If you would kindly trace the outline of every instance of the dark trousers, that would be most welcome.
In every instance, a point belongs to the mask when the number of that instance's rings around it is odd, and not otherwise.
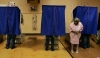
[[[83,48],[89,48],[90,46],[90,34],[82,34],[81,40],[82,44],[81,42]]]
[[[11,47],[14,47],[15,45],[15,41],[16,35],[12,35],[8,34],[7,37],[7,42],[6,47],[9,47],[11,41]]]
[[[50,39],[51,41],[51,49],[54,49],[54,37],[50,35],[46,35],[46,49],[48,49],[49,43]]]

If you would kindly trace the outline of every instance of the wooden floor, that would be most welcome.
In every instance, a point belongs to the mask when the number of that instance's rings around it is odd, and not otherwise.
[[[20,58],[20,57],[22,52],[23,54],[24,55],[28,56],[26,58],[29,56],[26,55],[30,55],[30,52],[33,52],[31,54],[32,58],[34,58],[34,54],[36,57],[36,58],[39,56],[36,56],[36,53],[39,53],[35,51],[42,51],[42,53],[47,53],[45,54],[44,55],[44,56],[50,53],[51,53],[53,52],[49,50],[48,52],[45,51],[43,45],[44,40],[43,39],[42,41],[43,37],[41,39],[40,35],[37,40],[37,42],[33,40],[29,41],[31,40],[26,40],[23,44],[19,45],[18,46],[17,48],[13,50],[9,49],[8,50],[4,48],[5,46],[5,42],[1,43],[0,46],[0,58],[4,57],[5,58],[7,57],[3,55],[5,55],[5,54],[9,56],[9,57],[13,55],[9,55],[12,54],[15,50],[17,52],[20,54],[16,54],[18,55],[20,55],[15,58]],[[58,55],[56,53],[59,53],[59,56],[58,56],[55,58],[62,56],[61,54],[60,56],[60,54],[59,52],[64,53],[64,56],[67,52],[68,50],[69,54],[71,54],[73,58],[100,58],[100,46],[91,40],[90,42],[91,46],[90,48],[84,49],[80,47],[79,48],[79,53],[78,54],[76,53],[71,53],[70,50],[71,49],[70,42],[69,44],[66,40],[65,42],[65,38],[63,35],[60,40],[60,41],[63,45],[64,46],[63,48],[60,44],[60,50],[56,50],[52,53],[54,54],[53,57],[55,54]],[[31,47],[33,48],[28,48],[28,49],[24,47]],[[29,54],[26,54],[26,52],[29,52]],[[66,50],[64,50],[64,48],[65,46]],[[10,54],[6,54],[9,52]],[[68,39],[70,38],[68,37],[67,37]],[[22,58],[25,58],[24,56]],[[68,54],[65,56],[66,57]],[[20,53],[18,52],[21,52],[21,53]],[[17,53],[13,53],[15,54]],[[43,56],[42,54],[41,56]],[[34,42],[36,43],[33,43]],[[36,48],[37,47],[39,48]],[[4,54],[1,54],[2,53]]]
[[[55,51],[47,50],[49,51],[45,51],[45,47],[44,42],[45,44],[44,36],[37,36],[31,35],[33,36],[25,36],[25,38],[22,44],[16,44],[17,47],[14,49],[10,49],[12,48],[7,49],[5,48],[6,42],[6,40],[1,43],[0,44],[0,58],[72,58],[70,55],[59,41],[59,48],[54,50]]]
[[[74,58],[100,58],[100,46],[93,41],[91,39],[90,43],[91,47],[86,49],[84,49],[80,47],[79,48],[79,53],[78,54],[76,53],[71,53],[70,50],[71,49],[70,42],[69,44],[66,40],[65,42],[65,37],[61,37],[60,42],[61,40],[61,42],[67,50],[73,57]],[[68,38],[69,38],[69,37],[68,36]]]

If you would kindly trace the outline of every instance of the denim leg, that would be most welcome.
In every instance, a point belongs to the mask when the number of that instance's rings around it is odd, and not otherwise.
[[[87,34],[87,48],[91,47],[90,46],[90,36],[91,35]]]
[[[87,47],[86,42],[86,35],[84,33],[82,36],[82,45],[83,43],[82,47],[85,48]]]
[[[46,44],[46,49],[48,49],[49,43],[49,37],[50,36],[46,35],[46,42],[45,46]]]
[[[6,47],[9,47],[11,38],[11,35],[9,34],[7,34],[7,40]]]
[[[16,35],[12,35],[12,36],[11,40],[12,38],[11,47],[15,47],[15,43]]]
[[[54,37],[52,36],[50,36],[51,40],[51,49],[54,50]]]

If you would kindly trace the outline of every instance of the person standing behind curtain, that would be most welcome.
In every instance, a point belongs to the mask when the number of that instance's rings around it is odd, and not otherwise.
[[[85,49],[90,47],[90,38],[91,34],[82,34],[81,41],[82,47]]]
[[[16,35],[7,34],[7,38],[6,49],[9,49],[10,45],[11,42],[11,49],[14,49],[15,47],[15,41]]]
[[[15,40],[17,35],[13,34],[9,34],[8,32],[7,36],[6,49],[9,49],[10,46],[12,50],[13,49],[16,47],[15,44]],[[23,16],[24,15],[20,14],[21,18],[21,24],[25,23],[23,21]],[[9,24],[8,27],[9,32],[10,31],[9,28]],[[21,30],[20,27],[19,29]],[[10,44],[11,42],[11,46]],[[7,23],[8,23],[8,22],[7,21]]]
[[[45,43],[46,47],[45,50],[48,51],[49,47],[48,49],[49,45],[49,41],[51,41],[51,51],[54,51],[54,39],[53,35],[46,35],[46,45]]]
[[[10,45],[11,42],[11,49],[14,49],[16,47],[15,44],[15,40],[17,35],[11,34],[7,34],[7,38],[6,49],[9,49]],[[21,13],[21,24],[25,23],[23,21],[23,15]],[[8,29],[9,31],[9,26]],[[21,29],[20,28],[20,30],[21,30]]]
[[[73,19],[75,20],[70,24],[70,37],[71,47],[71,51],[73,54],[73,45],[76,44],[77,46],[76,54],[77,53],[78,53],[79,40],[81,35],[81,31],[83,30],[83,26],[81,22],[80,22],[78,18]]]

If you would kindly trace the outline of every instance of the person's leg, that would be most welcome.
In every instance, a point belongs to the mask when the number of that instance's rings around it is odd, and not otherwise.
[[[91,35],[87,34],[87,43],[86,41],[87,45],[87,48],[91,47],[90,46],[90,36]]]
[[[78,53],[78,49],[79,45],[77,43],[76,48],[76,53]]]
[[[11,39],[12,39],[11,45],[11,49],[15,48],[15,43],[16,35],[12,35]]]
[[[7,39],[6,48],[8,49],[10,44],[11,36],[10,34],[7,34]]]
[[[49,37],[50,36],[46,35],[46,43],[45,41],[46,45],[45,43],[46,47],[45,50],[48,50],[49,42]]]
[[[51,40],[51,50],[54,51],[54,37],[52,36],[50,36]]]
[[[79,46],[82,47],[83,43],[82,34],[79,40]]]
[[[71,44],[71,51],[73,54],[73,46],[75,45]]]
[[[86,48],[86,35],[84,33],[82,36],[82,46],[85,50]]]

